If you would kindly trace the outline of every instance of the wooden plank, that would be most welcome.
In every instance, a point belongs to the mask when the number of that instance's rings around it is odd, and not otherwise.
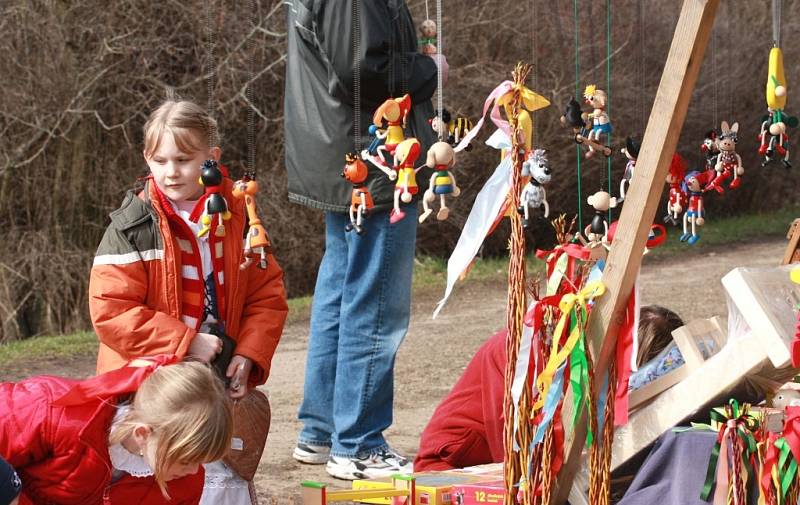
[[[656,215],[671,159],[675,151],[717,12],[719,0],[684,0],[662,76],[644,136],[636,170],[620,216],[619,223],[602,279],[606,287],[606,294],[598,299],[590,317],[588,331],[596,368],[596,390],[600,390],[604,373],[608,368],[619,329],[624,320],[627,301],[640,267],[647,235]],[[565,463],[557,480],[552,502],[558,504],[566,502],[580,460],[582,443],[573,444],[574,439],[583,440],[586,433],[586,417],[584,412],[571,435],[565,442]]]
[[[800,262],[800,219],[795,219],[790,226],[789,231],[787,234],[787,238],[789,241],[784,255],[782,264],[788,264],[798,262]]]
[[[615,434],[611,465],[612,471],[651,444],[662,434],[696,412],[700,407],[739,384],[745,376],[764,367],[770,366],[770,361],[761,342],[755,338],[749,338],[732,342],[704,363],[701,368],[692,372],[688,378],[664,392],[646,407],[632,414],[627,425],[619,428]]]

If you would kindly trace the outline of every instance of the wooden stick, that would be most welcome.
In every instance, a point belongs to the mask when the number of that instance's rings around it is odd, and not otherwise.
[[[619,221],[602,279],[606,287],[606,293],[598,299],[590,317],[588,330],[593,353],[597,358],[595,365],[595,380],[598,386],[613,356],[619,328],[624,321],[627,302],[642,261],[642,255],[649,230],[657,212],[667,173],[687,112],[719,4],[719,0],[684,0],[670,49],[645,133],[637,166]],[[562,504],[567,500],[580,460],[582,443],[573,444],[571,440],[585,440],[586,428],[584,411],[571,435],[565,442],[565,463],[558,481],[553,503]]]

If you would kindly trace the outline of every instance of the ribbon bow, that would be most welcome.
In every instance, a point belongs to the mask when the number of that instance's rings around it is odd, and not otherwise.
[[[162,366],[176,363],[179,359],[174,355],[159,355],[149,358],[142,359],[151,362],[144,366],[135,366],[130,364],[122,368],[99,375],[77,383],[68,391],[53,402],[54,406],[66,407],[85,404],[100,398],[107,398],[135,392],[144,381],[156,370]]]
[[[596,297],[602,295],[605,291],[605,285],[600,281],[594,281],[589,283],[576,293],[568,293],[563,295],[559,304],[561,315],[554,332],[550,356],[544,369],[537,378],[536,385],[538,392],[537,402],[533,406],[534,411],[542,407],[555,374],[558,369],[566,360],[584,333],[585,319],[578,318],[571,331],[569,336],[563,346],[559,348],[558,343],[564,333],[567,322],[570,318],[572,312],[578,307],[584,315],[587,310],[587,303]]]

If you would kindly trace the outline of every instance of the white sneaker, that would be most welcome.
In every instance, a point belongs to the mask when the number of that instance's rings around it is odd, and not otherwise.
[[[330,447],[302,443],[298,442],[293,452],[293,458],[298,461],[308,464],[325,464],[328,460],[330,456]]]
[[[362,458],[351,458],[331,456],[326,465],[327,472],[333,477],[345,480],[367,479],[385,477],[400,473],[408,474],[413,472],[413,463],[409,460],[392,449],[388,448],[381,452]]]

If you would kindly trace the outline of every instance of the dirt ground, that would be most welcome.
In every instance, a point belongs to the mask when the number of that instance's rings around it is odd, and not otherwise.
[[[465,283],[457,286],[447,306],[435,321],[430,317],[436,302],[441,296],[444,287],[414,292],[409,332],[397,358],[395,388],[395,423],[385,434],[390,444],[405,454],[412,455],[416,452],[419,435],[439,401],[449,390],[465,367],[471,356],[484,340],[505,324],[505,273],[499,272],[495,281]],[[685,254],[662,259],[645,258],[640,277],[642,303],[663,305],[677,312],[685,321],[727,313],[726,299],[720,278],[734,267],[776,265],[782,256],[786,241],[772,240],[720,248],[696,249],[687,246]],[[255,482],[260,498],[275,498],[278,503],[287,503],[286,497],[298,495],[301,480],[315,480],[339,486],[348,484],[329,477],[322,466],[301,465],[290,457],[300,425],[295,418],[302,394],[308,326],[308,318],[301,318],[287,326],[274,359],[271,375],[265,387],[271,398],[273,417],[267,447]],[[94,356],[87,356],[67,362],[21,361],[1,372],[2,380],[16,380],[27,375],[44,374],[83,376],[91,374],[94,367]]]

